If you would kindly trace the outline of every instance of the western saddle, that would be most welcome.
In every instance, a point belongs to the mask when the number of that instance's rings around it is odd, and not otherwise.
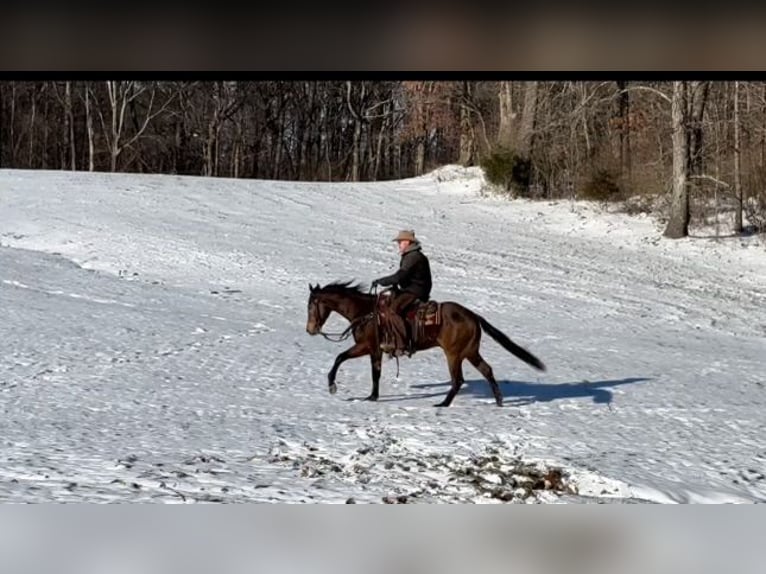
[[[430,343],[437,333],[442,321],[441,310],[441,303],[431,300],[424,302],[418,300],[408,307],[404,315],[411,339],[411,351],[410,356],[417,350]],[[390,319],[393,312],[390,307],[392,298],[390,291],[384,291],[378,297],[376,312],[378,327],[380,335],[380,347],[385,353],[393,354],[396,350],[395,345],[396,339]]]

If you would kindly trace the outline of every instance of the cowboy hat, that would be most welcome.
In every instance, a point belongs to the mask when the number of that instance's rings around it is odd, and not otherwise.
[[[402,241],[419,242],[415,236],[415,232],[412,230],[401,230],[398,234],[392,241],[397,242]]]

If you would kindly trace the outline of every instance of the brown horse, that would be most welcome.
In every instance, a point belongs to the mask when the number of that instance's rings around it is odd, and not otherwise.
[[[505,335],[476,313],[459,304],[452,302],[437,303],[432,301],[426,306],[422,304],[420,313],[410,312],[409,319],[417,336],[415,350],[424,350],[439,346],[445,352],[451,379],[451,387],[444,400],[435,406],[445,407],[450,405],[463,384],[462,362],[466,359],[489,381],[497,406],[502,406],[503,398],[491,367],[482,357],[479,351],[482,330],[489,335],[509,352],[538,370],[545,371],[545,365],[533,355],[513,342]],[[329,338],[321,329],[331,313],[337,312],[351,323],[339,340],[352,335],[355,342],[353,346],[338,355],[328,375],[329,390],[332,395],[337,391],[335,380],[339,368],[346,360],[369,355],[371,360],[373,385],[371,394],[366,400],[378,400],[382,353],[380,342],[385,336],[385,293],[377,295],[364,292],[360,286],[346,282],[329,284],[324,287],[309,285],[308,317],[306,329],[311,336],[321,334]],[[431,311],[429,316],[422,311]]]

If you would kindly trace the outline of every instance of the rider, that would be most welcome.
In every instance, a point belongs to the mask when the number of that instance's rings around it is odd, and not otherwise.
[[[396,346],[395,351],[401,352],[405,351],[411,356],[414,351],[414,345],[410,335],[408,325],[404,318],[407,309],[418,300],[425,302],[429,300],[432,287],[432,281],[429,260],[422,251],[421,244],[412,230],[403,230],[392,240],[398,244],[401,257],[399,270],[394,274],[377,279],[372,283],[372,287],[383,286],[397,286],[398,290],[394,292],[394,298],[391,303],[392,321],[396,338]]]

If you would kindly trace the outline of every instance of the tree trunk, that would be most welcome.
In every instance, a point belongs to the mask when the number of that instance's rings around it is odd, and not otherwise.
[[[360,180],[361,168],[360,163],[362,155],[361,149],[362,129],[362,123],[363,119],[361,111],[365,100],[366,91],[366,87],[364,83],[361,84],[361,92],[359,97],[360,105],[355,109],[352,100],[352,82],[346,81],[347,106],[354,123],[354,128],[352,146],[352,155],[351,180],[355,182]]]
[[[702,149],[703,131],[703,119],[705,107],[709,90],[710,82],[706,82],[692,81],[687,89],[687,98],[689,110],[688,121],[688,128],[690,140],[689,149],[690,172],[695,175],[701,175],[704,170]]]
[[[121,85],[113,81],[107,81],[107,88],[110,98],[111,116],[110,163],[110,171],[115,173],[117,165],[117,158],[119,154],[119,140],[122,124],[121,120],[122,116],[118,116],[118,112],[119,96],[118,92],[121,91]]]
[[[472,123],[471,112],[469,105],[472,97],[470,83],[464,80],[463,85],[463,101],[460,107],[460,132],[459,155],[458,164],[465,166],[469,166],[473,163],[475,144],[475,134]]]
[[[512,83],[509,81],[501,81],[499,87],[498,97],[499,105],[499,124],[497,136],[497,145],[501,148],[510,149],[513,145],[513,122],[512,99]]]
[[[309,142],[312,126],[308,119],[302,126],[299,136],[299,140],[297,166],[297,179],[310,178],[310,159],[309,155],[310,153]],[[308,113],[311,114],[311,108]]]
[[[509,179],[508,186],[513,196],[528,195],[532,178],[532,171],[531,154],[533,147],[537,111],[538,91],[538,82],[527,82],[525,86],[522,116],[520,120],[515,149],[516,155],[513,178]]]
[[[629,93],[626,89],[628,83],[624,81],[618,81],[617,84],[620,91],[619,99],[620,133],[620,167],[622,177],[630,181],[631,179],[631,153],[630,136],[631,132],[630,117],[630,100]]]
[[[425,168],[425,135],[418,138],[416,147],[415,160],[415,175],[418,176],[423,175]]]
[[[69,141],[70,161],[70,169],[75,172],[76,168],[76,155],[75,136],[71,89],[71,82],[67,81],[65,84],[65,107],[66,105],[65,115],[67,127],[67,133]]]
[[[590,133],[587,100],[587,84],[580,84],[580,96],[581,100],[578,107],[580,108],[581,112],[580,122],[582,123],[583,136],[585,144],[585,152],[588,165],[592,165],[595,155],[591,141],[591,137]]]
[[[242,121],[237,121],[235,128],[235,137],[233,154],[232,176],[235,178],[239,178],[240,174],[240,161],[243,135],[242,126]]]
[[[31,114],[29,126],[29,143],[28,164],[28,168],[34,169],[33,161],[34,157],[33,153],[34,153],[35,126],[37,99],[36,88],[33,88],[31,98]]]
[[[5,167],[4,162],[5,152],[4,154],[6,148],[5,143],[6,137],[4,131],[5,124],[3,120],[4,120],[5,107],[5,99],[6,97],[5,88],[0,82],[0,168]]]
[[[399,172],[397,160],[398,156],[399,143],[397,139],[396,123],[394,115],[395,111],[395,104],[392,104],[392,111],[391,120],[389,124],[389,132],[387,137],[389,144],[387,155],[388,155],[387,176],[389,178],[394,179],[399,177]]]
[[[533,142],[536,114],[538,91],[538,82],[527,82],[525,89],[523,109],[519,133],[517,150],[519,155],[524,158],[529,158],[531,151]]]
[[[377,141],[373,167],[372,180],[377,182],[379,175],[379,171],[382,159],[382,155],[384,136],[385,135],[387,128],[389,104],[384,105],[384,116],[380,123],[379,130],[377,136]]]
[[[43,139],[40,152],[41,162],[41,169],[48,169],[49,134],[52,123],[49,119],[50,99],[46,97],[44,100],[43,109],[43,120],[42,124],[43,134]]]
[[[205,164],[204,175],[209,177],[213,175],[214,165],[214,155],[216,127],[215,125],[217,120],[217,107],[216,107],[208,120],[205,150]]]
[[[417,119],[416,144],[414,166],[414,175],[417,176],[423,175],[425,168],[425,148],[427,135],[428,125],[426,118],[427,111],[426,106],[425,99],[430,90],[429,82],[423,82],[422,91],[416,101],[416,115]]]
[[[15,121],[16,99],[16,82],[12,81],[11,84],[11,101],[10,124],[9,126],[10,130],[9,148],[10,152],[10,167],[12,168],[16,167],[15,162],[16,153],[15,140]]]
[[[172,152],[173,164],[173,173],[176,174],[182,173],[183,170],[181,157],[182,158],[184,149],[182,137],[182,119],[177,119],[175,123],[174,138],[174,144]]]
[[[285,126],[284,112],[280,111],[278,123],[278,131],[276,135],[274,143],[275,149],[275,156],[272,179],[277,179],[279,178],[282,156],[282,149]]]
[[[360,156],[361,134],[361,122],[358,117],[354,117],[354,129],[352,149],[352,167],[351,180],[355,182],[359,181],[360,169]]]
[[[735,233],[741,233],[743,229],[743,200],[741,180],[741,146],[740,129],[739,106],[739,81],[734,81],[734,127],[734,148],[733,152],[734,156],[734,188],[737,203],[736,206],[734,229]]]
[[[220,148],[220,125],[218,125],[215,130],[213,152],[213,175],[218,178],[219,175]]]
[[[689,208],[689,192],[687,184],[687,180],[689,165],[689,142],[687,126],[688,87],[686,81],[674,81],[673,86],[673,91],[671,107],[672,123],[673,157],[673,180],[670,218],[664,233],[667,238],[676,239],[688,236],[688,231],[690,215]]]
[[[90,88],[86,82],[84,89],[85,93],[86,125],[88,140],[88,170],[93,173],[94,170],[94,133],[91,108],[90,103]]]
[[[760,143],[760,167],[762,172],[766,172],[766,113],[764,113],[763,118],[764,124],[762,128]],[[766,81],[762,85],[762,100],[766,103]]]

